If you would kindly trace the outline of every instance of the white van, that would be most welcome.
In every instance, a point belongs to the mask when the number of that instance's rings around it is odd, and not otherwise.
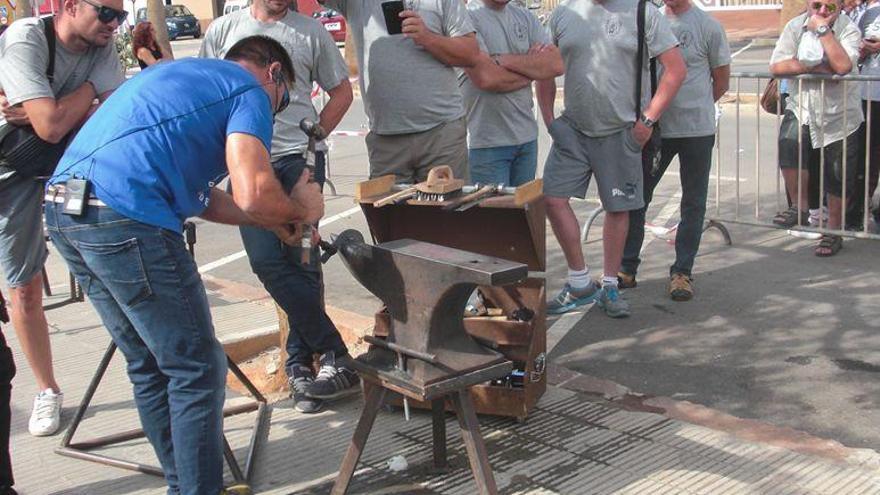
[[[226,0],[224,4],[223,15],[226,15],[239,10],[246,8],[251,4],[252,0]]]

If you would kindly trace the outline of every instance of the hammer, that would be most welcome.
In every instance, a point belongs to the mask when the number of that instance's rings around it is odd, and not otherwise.
[[[307,118],[303,118],[299,124],[300,129],[309,137],[306,153],[306,167],[310,176],[309,182],[314,182],[314,175],[316,160],[316,143],[326,138],[326,133],[320,125]],[[305,223],[302,230],[301,247],[301,260],[302,264],[307,265],[311,263],[311,253],[312,245],[311,240],[313,226]]]

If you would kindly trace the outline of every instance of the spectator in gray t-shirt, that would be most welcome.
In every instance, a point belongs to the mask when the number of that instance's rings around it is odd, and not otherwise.
[[[102,6],[77,1],[72,8],[65,7],[54,20],[56,37],[54,77],[51,82],[46,75],[49,53],[42,20],[35,18],[21,19],[12,24],[0,38],[0,117],[0,135],[11,126],[32,125],[38,137],[56,144],[82,123],[92,109],[94,98],[104,101],[125,79],[111,38],[121,18],[125,17],[122,0],[102,0]],[[32,178],[25,178],[5,167],[0,156],[0,260],[0,265],[10,289],[12,323],[35,377],[39,389],[28,429],[34,435],[49,435],[58,430],[63,396],[54,377],[47,324],[42,306],[42,267],[47,256],[42,223],[43,185]],[[98,16],[99,9],[114,17],[101,21]]]
[[[628,227],[629,211],[643,208],[642,148],[652,136],[653,127],[676,94],[686,74],[684,62],[668,22],[649,1],[645,7],[644,46],[643,60],[638,60],[637,0],[564,0],[555,10],[550,20],[551,37],[561,51],[565,66],[564,113],[557,119],[554,114],[556,87],[554,80],[539,81],[537,85],[538,102],[553,142],[544,170],[544,189],[548,218],[565,255],[568,268],[568,281],[561,291],[548,305],[548,314],[561,314],[594,301],[612,318],[626,317],[630,314],[628,304],[619,293],[617,274],[620,268]],[[601,286],[592,280],[581,247],[578,221],[569,203],[571,196],[584,197],[590,180],[594,174],[605,214],[603,229],[604,264]],[[666,67],[653,98],[647,83],[648,57],[656,58]],[[641,93],[636,95],[637,81],[642,78]],[[636,109],[639,99],[641,114]]]
[[[327,134],[334,129],[347,111],[353,99],[347,66],[329,33],[318,21],[289,10],[293,0],[274,1],[256,0],[251,6],[219,18],[208,28],[200,53],[202,57],[222,58],[241,39],[255,35],[268,36],[282,44],[292,60],[295,80],[290,86],[290,106],[276,116],[272,142],[272,163],[276,176],[289,194],[305,167],[308,138],[299,125],[304,117],[318,123]],[[323,282],[318,264],[319,254],[315,245],[310,256],[311,263],[302,263],[302,247],[284,246],[272,231],[254,226],[240,226],[242,240],[253,270],[275,301],[287,314],[291,334],[287,339],[285,368],[295,408],[304,413],[316,413],[322,408],[322,396],[356,391],[357,375],[343,364],[348,356],[348,351],[337,329],[326,313],[322,304]],[[315,179],[322,186],[325,178],[326,147],[321,140],[315,158]],[[312,103],[311,94],[314,82],[327,92],[329,99],[319,115]],[[321,364],[332,369],[333,374],[323,373],[316,387],[313,363],[315,354],[321,355]],[[318,389],[337,386],[345,389],[322,394]],[[337,375],[345,376],[344,380],[330,378]]]
[[[457,177],[467,178],[467,154],[465,113],[454,67],[471,67],[479,53],[474,30],[461,0],[404,0],[405,10],[399,15],[402,19],[402,34],[388,34],[382,7],[383,0],[323,0],[325,5],[338,11],[345,17],[356,47],[361,89],[371,130],[366,139],[369,156],[371,177],[395,174],[399,181],[423,181],[432,167],[438,165],[450,165]]]
[[[669,294],[673,300],[682,301],[693,298],[692,269],[702,235],[715,135],[715,102],[728,90],[731,56],[725,33],[720,23],[689,0],[665,0],[666,16],[677,39],[687,67],[687,76],[678,93],[659,121],[662,140],[660,161],[657,167],[644,170],[644,207],[630,212],[629,229],[619,278],[623,288],[636,287],[635,277],[640,262],[639,255],[644,237],[645,214],[655,189],[673,158],[678,156],[682,191],[681,204],[681,218],[675,240],[676,260],[670,268]]]
[[[469,167],[472,181],[487,184],[500,183],[517,186],[534,179],[537,163],[537,126],[533,106],[532,81],[553,78],[562,74],[564,70],[562,59],[557,47],[551,44],[547,33],[536,17],[526,9],[508,0],[470,0],[467,11],[476,30],[481,52],[474,67],[464,69],[461,74],[463,94],[468,114]]]

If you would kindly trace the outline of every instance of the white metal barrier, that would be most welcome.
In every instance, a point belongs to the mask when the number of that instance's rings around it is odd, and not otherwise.
[[[778,164],[779,160],[778,136],[783,116],[765,113],[760,104],[762,91],[772,76],[768,73],[755,73],[742,72],[731,74],[734,111],[733,128],[723,120],[716,135],[716,160],[714,174],[714,205],[707,209],[707,217],[713,220],[777,228],[770,220],[774,213],[787,209],[788,203]],[[841,229],[829,229],[825,217],[820,213],[817,226],[798,225],[796,229],[854,237],[880,239],[871,216],[872,196],[869,187],[871,168],[871,130],[877,117],[868,104],[864,127],[860,141],[864,152],[857,163],[847,163],[847,138],[843,140],[841,180],[843,184],[841,195]],[[825,89],[830,84],[842,84],[844,96],[854,91],[861,93],[864,85],[869,87],[880,83],[880,76],[849,75],[845,76],[817,75],[801,75],[788,78],[788,84],[797,86],[798,107],[804,103],[804,84],[819,82],[820,97],[819,115],[825,115]],[[862,195],[863,209],[858,230],[845,230],[847,223],[846,206],[854,194]],[[826,207],[825,180],[826,157],[824,147],[820,149],[819,168],[819,188],[820,204]],[[865,180],[856,182],[857,192],[846,188],[848,167],[863,167]],[[794,201],[800,201],[801,175],[805,169],[802,132],[798,132],[798,198]],[[762,178],[762,172],[766,172],[768,166],[775,170],[775,183],[769,189]],[[845,130],[854,117],[844,103],[843,126]],[[826,131],[824,118],[818,121],[818,134],[823,144]],[[776,121],[770,139],[762,135],[762,128]],[[733,137],[733,155],[721,145]],[[752,136],[745,136],[743,130],[751,125],[754,131]],[[798,211],[805,211],[807,206],[799,204]],[[726,174],[736,180],[723,180]],[[776,208],[771,211],[767,205],[772,203]],[[749,206],[750,214],[744,211],[745,206]],[[750,172],[751,176],[746,180],[745,174]],[[746,83],[750,89],[742,89]]]

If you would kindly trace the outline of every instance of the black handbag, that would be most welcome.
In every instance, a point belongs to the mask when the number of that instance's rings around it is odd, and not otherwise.
[[[644,52],[646,44],[645,35],[645,21],[647,0],[639,0],[637,10],[637,29],[638,41],[636,63],[636,123],[641,117],[642,73],[643,68]],[[642,164],[644,169],[648,171],[656,169],[659,165],[661,146],[661,135],[659,122],[655,122],[651,136],[642,149]],[[650,62],[650,73],[651,93],[652,97],[656,94],[657,86],[657,72],[656,59],[652,58]]]
[[[51,176],[62,156],[68,143],[71,133],[66,136],[58,143],[51,143],[44,140],[37,135],[32,126],[18,126],[7,123],[0,131],[0,163],[7,168],[15,171],[18,176],[29,178]],[[54,77],[55,51],[55,37],[54,20],[51,16],[42,20],[43,27],[47,40],[49,56],[49,60],[46,72],[50,84]]]

